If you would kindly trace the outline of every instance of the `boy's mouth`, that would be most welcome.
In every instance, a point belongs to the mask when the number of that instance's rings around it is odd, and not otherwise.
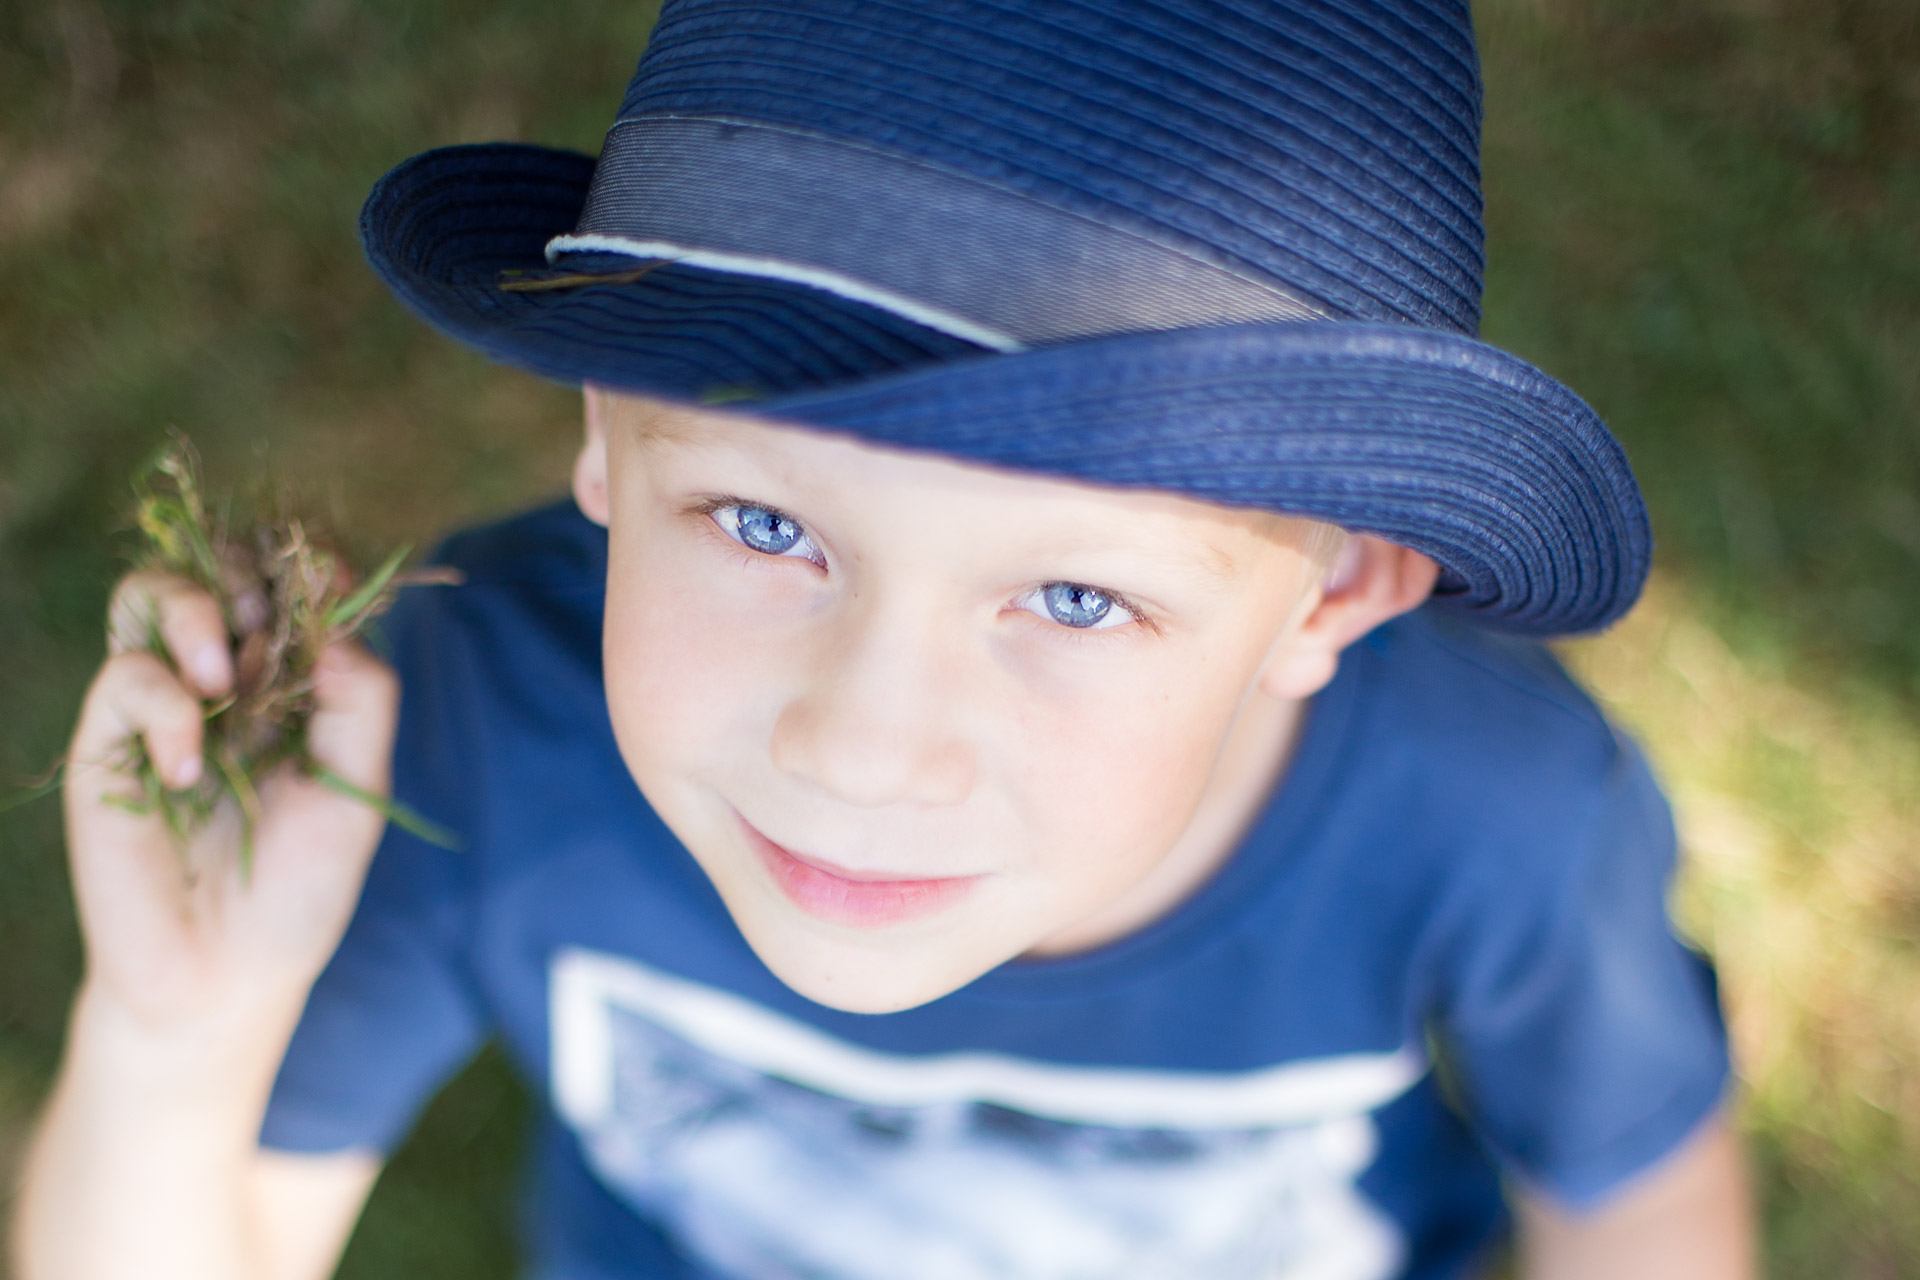
[[[748,843],[781,891],[800,910],[824,922],[861,928],[878,928],[932,913],[954,903],[974,886],[979,876],[936,878],[906,878],[843,868],[816,858],[800,855],[770,840],[747,820],[736,813]]]

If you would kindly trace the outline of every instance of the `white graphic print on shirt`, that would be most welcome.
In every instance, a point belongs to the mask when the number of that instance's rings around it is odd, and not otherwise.
[[[1405,1253],[1396,1228],[1355,1186],[1374,1155],[1375,1129],[1367,1112],[1405,1091],[1425,1070],[1417,1054],[1354,1055],[1229,1074],[1073,1067],[986,1054],[896,1057],[844,1042],[749,1001],[606,954],[567,949],[550,966],[554,1102],[605,1183],[707,1265],[745,1280],[1174,1280],[1385,1280]]]

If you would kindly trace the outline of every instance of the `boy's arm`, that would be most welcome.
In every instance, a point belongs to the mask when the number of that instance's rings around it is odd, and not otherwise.
[[[1516,1195],[1522,1277],[1532,1280],[1749,1280],[1758,1275],[1754,1244],[1754,1220],[1739,1140],[1718,1114],[1697,1130],[1683,1145],[1596,1208],[1576,1213],[1529,1192]]]
[[[358,1151],[313,1155],[265,1151],[257,1153],[252,1173],[253,1201],[265,1239],[274,1245],[266,1273],[274,1280],[318,1280],[333,1273],[381,1169],[381,1158],[372,1152]]]
[[[314,1280],[330,1270],[378,1166],[372,1156],[280,1157],[261,1153],[257,1140],[269,1093],[312,984],[341,939],[384,823],[377,811],[287,770],[264,782],[250,874],[240,872],[233,821],[225,814],[179,849],[156,814],[128,809],[141,798],[137,781],[112,763],[137,739],[169,785],[186,786],[202,768],[203,700],[222,697],[234,681],[225,625],[211,597],[178,579],[141,573],[123,583],[113,608],[114,650],[89,691],[68,757],[65,797],[68,851],[86,950],[86,977],[74,1007],[62,1070],[25,1167],[13,1235],[20,1280]],[[392,673],[357,646],[335,645],[319,664],[308,744],[319,762],[364,790],[386,795],[398,697]],[[154,618],[172,662],[144,650]]]
[[[15,1238],[21,1280],[140,1275],[158,1280],[319,1280],[332,1272],[381,1166],[377,1156],[362,1152],[309,1156],[260,1151],[254,1138],[291,1021],[286,1013],[260,1009],[241,1026],[200,1035],[156,1034],[131,1022],[94,993],[84,991],[74,1010],[64,1068],[30,1154]]]

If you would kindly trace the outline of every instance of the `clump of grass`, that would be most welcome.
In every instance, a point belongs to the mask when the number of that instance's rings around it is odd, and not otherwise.
[[[426,840],[452,847],[452,835],[399,803],[362,789],[319,762],[309,750],[308,729],[316,709],[315,678],[321,654],[330,644],[358,637],[391,605],[402,586],[455,581],[450,571],[400,572],[412,548],[403,545],[358,581],[345,557],[289,508],[284,495],[269,495],[250,511],[229,500],[210,505],[201,482],[197,456],[186,436],[176,433],[133,480],[139,547],[131,568],[179,577],[208,592],[222,613],[234,659],[233,691],[205,706],[204,764],[199,781],[179,789],[163,782],[142,743],[132,740],[110,765],[138,779],[140,795],[109,801],[132,812],[159,815],[183,856],[189,839],[228,804],[237,810],[241,875],[250,876],[256,831],[262,812],[260,782],[287,766],[382,813],[389,821]],[[171,662],[156,614],[122,621],[121,638]],[[24,800],[57,786],[57,771]]]

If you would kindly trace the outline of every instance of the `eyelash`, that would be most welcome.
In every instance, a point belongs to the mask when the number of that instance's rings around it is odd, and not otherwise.
[[[803,523],[778,508],[730,496],[717,496],[697,504],[692,512],[712,521],[744,555],[747,562],[761,562],[771,559],[801,559],[825,569],[825,558]],[[1096,633],[1117,630],[1130,622],[1141,624],[1154,631],[1160,630],[1145,613],[1119,592],[1085,583],[1071,583],[1061,580],[1046,583],[1022,593],[1011,602],[1013,607],[1031,613],[1052,624],[1049,630],[1068,633],[1076,640],[1084,640]],[[1108,626],[1072,627],[1031,606],[1040,603],[1049,588],[1061,585],[1079,587],[1104,597],[1125,621]],[[811,554],[803,555],[763,551],[747,543],[741,535],[739,518],[736,513],[730,522],[722,518],[722,513],[742,509],[764,511],[791,522],[799,532],[799,544],[808,547]]]

